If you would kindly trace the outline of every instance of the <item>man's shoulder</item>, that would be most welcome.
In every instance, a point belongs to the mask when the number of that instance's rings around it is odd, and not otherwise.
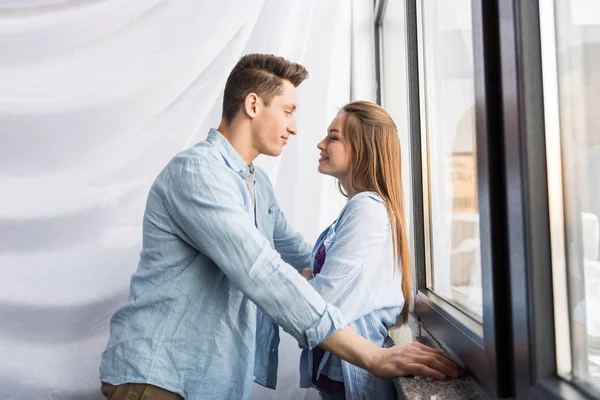
[[[217,149],[208,142],[202,141],[174,155],[157,177],[155,181],[155,186],[159,183],[159,187],[184,184],[187,182],[200,180],[204,177],[208,180],[212,180],[212,175],[219,175],[220,179],[224,179],[227,175],[226,171],[229,170],[223,158]]]
[[[217,149],[209,142],[205,140],[177,153],[170,161],[168,165],[176,167],[195,165],[200,166],[204,166],[208,168],[218,168],[221,166],[226,166],[224,160]]]

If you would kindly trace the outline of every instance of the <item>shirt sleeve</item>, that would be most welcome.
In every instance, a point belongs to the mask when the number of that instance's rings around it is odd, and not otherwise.
[[[245,208],[242,193],[236,182],[237,177],[231,169],[206,164],[198,160],[183,157],[174,159],[169,166],[169,181],[165,195],[165,205],[174,223],[173,229],[180,237],[212,260],[237,287],[247,296],[273,321],[294,337],[302,347],[313,348],[343,327],[341,314],[337,308],[329,304],[292,268],[284,262],[268,241],[256,229]]]
[[[378,200],[365,196],[349,202],[340,218],[335,230],[335,235],[326,251],[326,257],[321,271],[309,282],[326,301],[338,307],[344,316],[344,323],[349,323],[376,310],[376,308],[370,288],[369,278],[378,274],[367,273],[367,268],[374,268],[385,267],[370,264],[375,251],[382,251],[384,241],[388,240],[391,233],[388,215],[384,203]]]
[[[304,268],[310,267],[311,261],[312,246],[307,243],[301,235],[294,230],[288,223],[283,212],[279,208],[276,202],[270,211],[274,214],[274,231],[273,236],[275,248],[285,262],[293,266],[299,273]]]

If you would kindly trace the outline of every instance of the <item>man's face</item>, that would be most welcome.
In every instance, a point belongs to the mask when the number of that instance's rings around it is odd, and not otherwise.
[[[265,106],[260,97],[258,100],[256,116],[252,122],[253,143],[256,150],[261,154],[272,156],[279,156],[290,135],[296,135],[296,129],[295,115],[296,105],[296,88],[288,80],[283,80],[282,94],[274,97],[269,106]]]

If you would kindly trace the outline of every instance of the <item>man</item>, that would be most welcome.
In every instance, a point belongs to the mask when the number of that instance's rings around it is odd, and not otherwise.
[[[143,247],[138,268],[132,277],[128,301],[116,311],[111,320],[111,335],[100,366],[103,393],[110,399],[141,399],[249,399],[253,381],[275,388],[277,363],[278,325],[288,332],[305,348],[318,346],[381,377],[418,373],[438,378],[457,375],[457,366],[438,353],[420,344],[381,350],[346,326],[344,318],[336,308],[326,303],[298,272],[310,264],[310,247],[288,225],[276,202],[271,184],[263,171],[253,166],[252,161],[260,154],[279,156],[290,135],[295,135],[296,88],[308,75],[304,67],[274,56],[253,54],[242,57],[231,73],[225,87],[222,121],[218,130],[211,130],[206,140],[175,156],[158,176],[150,190],[143,223]]]

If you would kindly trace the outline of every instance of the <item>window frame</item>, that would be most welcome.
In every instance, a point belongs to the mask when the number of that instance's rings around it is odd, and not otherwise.
[[[507,93],[504,104],[507,127],[505,134],[509,159],[505,168],[507,172],[507,182],[518,180],[519,185],[508,186],[509,206],[509,234],[517,238],[510,248],[514,258],[510,265],[512,300],[513,304],[522,304],[526,307],[512,307],[512,321],[516,398],[539,400],[551,399],[590,400],[599,397],[590,391],[564,379],[557,374],[557,363],[555,325],[555,308],[553,278],[553,265],[550,206],[550,181],[556,178],[549,175],[547,166],[549,154],[547,150],[548,140],[560,140],[559,137],[549,138],[544,114],[547,103],[544,93],[542,47],[543,35],[540,22],[540,2],[536,0],[524,2],[500,2],[500,15],[508,19],[501,33],[504,51],[502,68],[506,70],[503,77],[503,90]],[[519,122],[511,126],[509,121]],[[517,101],[508,102],[511,97]]]
[[[483,300],[483,325],[428,289],[426,275],[429,254],[426,243],[429,233],[425,204],[427,192],[422,175],[424,159],[427,155],[424,145],[422,94],[422,62],[420,58],[419,5],[422,0],[403,0],[406,12],[410,155],[413,168],[411,187],[412,192],[414,261],[416,273],[414,299],[414,310],[422,326],[463,362],[471,374],[493,397],[538,400],[557,399],[591,400],[594,395],[557,375],[549,195],[544,107],[544,83],[542,79],[542,52],[539,1],[472,0],[473,32],[475,73],[477,184],[480,219],[481,252]],[[382,23],[387,0],[375,0],[376,20],[376,54],[379,101],[385,88],[380,71],[382,53]]]
[[[375,47],[374,45],[375,53],[375,63],[376,85],[376,102],[378,105],[382,105],[384,95],[383,76],[382,72],[383,68],[383,21],[387,6],[388,0],[373,0],[374,4],[374,20],[375,24],[374,29]]]
[[[421,174],[413,174],[413,207],[415,251],[414,256],[417,276],[415,288],[415,312],[424,327],[460,359],[471,373],[493,397],[509,397],[512,393],[512,378],[511,355],[502,349],[510,348],[510,336],[503,332],[509,321],[510,300],[506,295],[509,284],[508,269],[500,267],[507,264],[507,240],[505,218],[506,207],[503,181],[502,152],[498,151],[502,136],[501,116],[498,105],[501,100],[501,93],[495,89],[500,79],[497,63],[499,56],[497,34],[496,11],[487,0],[472,0],[472,17],[475,95],[477,185],[480,227],[482,290],[488,295],[483,296],[483,315],[481,324],[459,308],[441,298],[428,288],[427,272],[431,264],[430,244],[431,240],[428,188]],[[408,34],[409,92],[412,163],[415,171],[427,171],[427,156],[424,111],[421,11],[422,0],[406,0],[406,9]]]

